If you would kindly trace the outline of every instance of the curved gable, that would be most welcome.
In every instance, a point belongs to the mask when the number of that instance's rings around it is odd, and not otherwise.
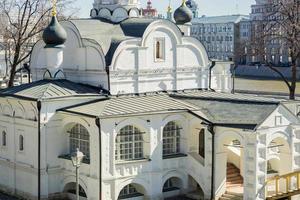
[[[207,88],[208,83],[208,71],[210,64],[207,53],[203,45],[197,40],[191,37],[183,36],[183,34],[177,25],[167,20],[155,20],[148,24],[143,19],[138,24],[134,23],[140,19],[130,20],[132,21],[125,20],[126,27],[121,25],[124,31],[127,35],[136,36],[119,42],[113,52],[113,58],[110,66],[111,72],[111,93],[136,93],[163,90],[177,90],[195,88]],[[139,29],[132,29],[136,26],[142,27]]]

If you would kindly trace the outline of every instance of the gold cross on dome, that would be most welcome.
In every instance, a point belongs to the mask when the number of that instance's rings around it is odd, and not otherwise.
[[[57,14],[57,10],[56,3],[57,5],[57,0],[51,0],[52,2],[52,16],[56,16]]]

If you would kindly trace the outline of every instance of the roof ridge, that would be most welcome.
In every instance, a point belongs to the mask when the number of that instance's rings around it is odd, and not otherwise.
[[[186,95],[174,94],[170,94],[171,97],[183,98],[187,98],[203,100],[220,101],[226,102],[245,103],[254,103],[271,104],[278,104],[281,102],[273,100],[270,99],[269,101],[265,100],[251,99],[253,100],[245,99],[238,99],[231,97],[215,97],[217,96],[211,97],[198,96]]]
[[[44,95],[45,97],[46,91],[47,93],[50,86],[51,86],[52,82],[48,82],[46,88],[42,93],[41,97],[39,97],[43,99]]]

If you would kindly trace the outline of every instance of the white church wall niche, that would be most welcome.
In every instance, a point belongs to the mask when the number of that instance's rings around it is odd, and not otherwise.
[[[176,41],[173,33],[168,29],[160,27],[158,27],[149,34],[148,34],[144,44],[147,48],[147,68],[150,69],[170,69],[175,68],[176,61],[174,61],[175,55],[174,57],[174,53],[176,56]],[[159,55],[156,54],[159,53]],[[159,52],[156,51],[158,50]]]

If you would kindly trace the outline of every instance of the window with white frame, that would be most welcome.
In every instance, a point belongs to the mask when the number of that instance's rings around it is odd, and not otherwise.
[[[165,55],[165,43],[163,38],[158,38],[160,39],[156,39],[155,42],[155,61],[161,61],[165,59],[164,57]]]
[[[23,135],[19,135],[19,151],[24,151],[24,136]]]
[[[116,140],[115,159],[118,161],[125,161],[142,159],[144,158],[143,147],[143,135],[144,133],[142,132],[137,128],[131,125],[129,125],[122,128],[117,135]]]
[[[89,137],[89,134],[86,128],[83,126],[79,124],[77,124],[71,128],[70,133],[70,153],[76,152],[76,149],[79,148],[79,149],[85,156],[85,158],[89,159],[90,157]]]
[[[171,121],[164,127],[163,132],[163,156],[166,156],[180,153],[180,136],[181,128],[176,122],[172,121]]]
[[[2,145],[4,148],[7,144],[7,134],[4,130],[2,133]]]

